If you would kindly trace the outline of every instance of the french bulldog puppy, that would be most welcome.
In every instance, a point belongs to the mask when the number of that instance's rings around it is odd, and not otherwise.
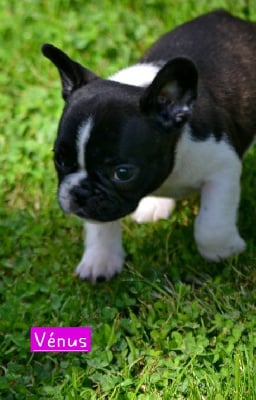
[[[120,71],[107,79],[102,79],[93,72],[72,60],[64,52],[49,44],[42,45],[43,54],[53,62],[59,71],[65,105],[59,124],[58,133],[54,148],[54,161],[58,176],[58,198],[60,206],[65,212],[75,214],[86,221],[85,251],[76,271],[79,277],[95,282],[103,278],[108,280],[121,271],[124,255],[121,238],[120,218],[135,212],[135,219],[142,221],[167,217],[173,206],[173,199],[178,199],[188,195],[190,191],[197,190],[201,193],[200,209],[194,225],[194,234],[199,252],[205,258],[216,262],[243,251],[246,246],[237,229],[237,212],[239,204],[242,158],[253,142],[256,132],[256,24],[244,21],[220,10],[199,17],[178,27],[160,38],[136,64]],[[155,196],[167,198],[158,203]],[[153,197],[144,199],[148,194]]]

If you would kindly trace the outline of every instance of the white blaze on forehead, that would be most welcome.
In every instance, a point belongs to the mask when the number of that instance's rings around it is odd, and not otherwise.
[[[154,64],[150,63],[143,63],[139,64],[136,64],[132,66],[128,67],[117,72],[108,78],[110,80],[121,83],[126,84],[142,87],[149,85],[152,82],[160,68],[160,67]]]
[[[113,75],[108,79],[116,82],[138,86],[143,87],[149,85],[153,80],[160,68],[160,67],[152,63],[143,63],[137,64],[119,71]],[[86,150],[86,146],[90,136],[93,125],[93,120],[90,116],[80,127],[78,130],[77,145],[78,163],[80,170],[85,171],[86,163],[85,156]]]
[[[81,170],[85,170],[85,163],[86,165],[85,158],[86,146],[89,139],[93,124],[92,118],[90,117],[81,125],[78,131],[77,142],[77,144],[78,164]]]

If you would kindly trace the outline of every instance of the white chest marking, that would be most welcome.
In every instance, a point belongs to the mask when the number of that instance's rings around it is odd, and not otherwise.
[[[240,168],[240,162],[235,152],[229,144],[225,140],[218,141],[212,136],[203,141],[196,141],[191,138],[190,130],[188,126],[186,126],[177,145],[175,158],[175,162],[173,170],[169,176],[159,189],[154,194],[161,196],[170,196],[176,198],[181,198],[188,194],[189,191],[201,188],[203,184],[213,176],[220,173],[221,171],[230,170],[230,176],[232,180],[232,168],[237,165],[237,168]]]

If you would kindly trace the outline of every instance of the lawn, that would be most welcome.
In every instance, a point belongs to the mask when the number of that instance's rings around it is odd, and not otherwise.
[[[205,261],[198,255],[193,238],[193,221],[198,208],[198,198],[191,198],[180,202],[170,219],[153,224],[137,225],[128,217],[123,221],[124,241],[127,257],[123,273],[110,282],[93,286],[74,277],[73,271],[82,254],[83,231],[81,221],[74,217],[63,215],[56,201],[56,178],[52,160],[52,149],[62,105],[59,78],[55,69],[40,53],[41,43],[50,42],[65,49],[70,55],[104,77],[135,61],[159,35],[179,24],[213,8],[223,7],[246,19],[256,21],[256,4],[254,0],[187,0],[125,0],[121,1],[109,0],[90,1],[74,0],[0,0],[0,61],[0,118],[1,122],[0,141],[0,241],[0,398],[7,400],[37,399],[72,400],[81,399],[160,400],[164,399],[251,400],[256,399],[256,214],[255,178],[256,164],[256,150],[251,150],[245,159],[242,180],[243,187],[239,221],[240,232],[247,242],[247,252],[217,265]],[[92,353],[30,353],[29,333],[32,326],[86,326],[93,327]]]

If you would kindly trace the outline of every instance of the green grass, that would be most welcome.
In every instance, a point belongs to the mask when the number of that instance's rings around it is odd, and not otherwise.
[[[217,265],[203,261],[197,252],[193,239],[193,222],[198,203],[197,199],[181,202],[169,220],[158,223],[138,226],[126,218],[123,225],[125,247],[128,254],[126,265],[121,275],[110,282],[94,286],[73,277],[73,270],[82,253],[82,224],[76,217],[66,216],[59,210],[56,199],[56,179],[52,161],[52,148],[62,103],[57,72],[40,53],[40,45],[51,41],[104,77],[133,62],[160,34],[184,21],[217,7],[224,7],[247,19],[256,21],[256,1],[202,0],[91,1],[73,0],[0,0],[0,46],[0,118],[1,122],[0,141],[0,241],[0,397],[6,400],[35,399],[73,400],[78,399],[134,399],[145,400],[163,399],[256,400],[256,374],[255,359],[256,337],[256,260],[255,189],[256,151],[251,151],[244,164],[243,187],[239,224],[241,233],[248,243],[247,251],[242,255]],[[91,325],[93,329],[93,349],[92,353],[30,353],[29,329],[33,326],[74,326]]]

